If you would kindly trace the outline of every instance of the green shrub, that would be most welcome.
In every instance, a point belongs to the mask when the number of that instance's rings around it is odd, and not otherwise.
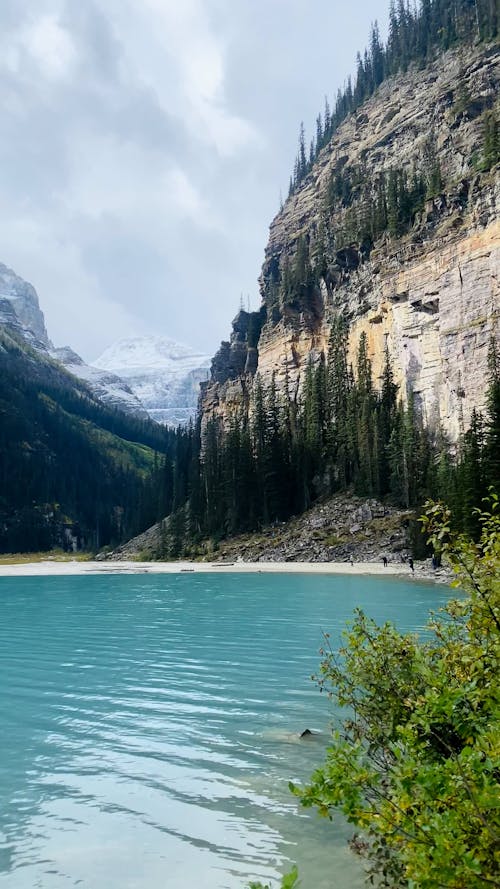
[[[439,504],[429,504],[423,523],[434,550],[443,551],[457,575],[454,584],[467,595],[451,602],[429,622],[427,638],[397,631],[390,623],[380,627],[358,610],[338,653],[325,646],[319,682],[345,714],[333,736],[324,765],[313,774],[309,787],[290,787],[306,806],[314,806],[327,818],[337,809],[362,833],[356,844],[368,857],[371,878],[383,886],[413,889],[478,889],[500,885],[499,847],[500,837],[500,706],[499,683],[500,645],[500,519],[498,497],[491,495],[489,511],[477,512],[482,534],[478,543],[452,534],[449,512]]]

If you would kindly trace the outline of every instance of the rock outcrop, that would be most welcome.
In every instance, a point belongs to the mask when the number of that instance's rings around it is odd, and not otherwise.
[[[0,324],[5,324],[15,328],[35,347],[49,349],[51,344],[46,330],[44,316],[39,305],[38,296],[34,287],[20,277],[11,269],[0,263]]]
[[[213,541],[207,540],[193,547],[190,557],[210,561],[240,560],[246,562],[290,562],[301,561],[322,562],[381,561],[384,555],[393,563],[401,564],[408,556],[411,548],[409,530],[410,523],[413,518],[411,512],[387,506],[373,499],[368,500],[351,495],[337,495],[321,502],[303,514],[286,522],[272,524],[256,532],[240,535],[220,543],[214,551]],[[162,547],[162,537],[169,535],[169,523],[167,519],[164,524],[156,524],[137,537],[119,547],[107,557],[113,560],[157,559]]]
[[[261,278],[262,312],[236,317],[230,342],[223,344],[213,362],[211,380],[202,390],[203,421],[218,415],[226,424],[233,415],[249,408],[255,372],[266,385],[274,374],[278,386],[298,398],[307,363],[326,353],[333,315],[341,312],[349,322],[349,356],[354,359],[361,332],[365,332],[375,381],[381,377],[385,346],[389,349],[400,394],[404,400],[411,389],[425,424],[442,427],[453,441],[468,424],[472,409],[484,407],[487,373],[487,355],[490,338],[498,335],[500,247],[500,187],[498,168],[480,171],[485,112],[498,107],[500,60],[498,45],[451,50],[423,70],[414,68],[384,82],[364,105],[344,121],[296,193],[291,196],[272,223]],[[385,233],[370,244],[354,240],[338,248],[337,232],[347,229],[362,212],[371,189],[392,170],[403,169],[408,177],[424,172],[429,163],[439,166],[442,185],[414,217],[412,226],[399,238]],[[307,305],[287,303],[275,295],[287,264],[293,265],[301,241],[313,259],[326,242],[327,265],[312,289]],[[355,183],[347,206],[326,207],[330,182],[339,174]]]

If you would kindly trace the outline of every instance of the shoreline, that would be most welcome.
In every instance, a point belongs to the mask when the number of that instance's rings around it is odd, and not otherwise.
[[[60,562],[49,560],[40,562],[0,565],[0,577],[57,576],[145,574],[216,573],[294,573],[328,575],[359,575],[413,577],[420,580],[443,580],[442,576],[431,577],[416,564],[414,574],[407,564],[389,564],[385,567],[380,562],[356,562],[352,565],[347,562],[264,562],[190,562],[184,561],[168,562],[102,561],[68,561]]]

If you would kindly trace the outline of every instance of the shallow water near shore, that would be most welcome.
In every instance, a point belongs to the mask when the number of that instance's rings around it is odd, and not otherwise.
[[[303,781],[322,760],[332,713],[309,676],[317,669],[323,630],[331,633],[333,645],[357,604],[378,621],[392,620],[402,629],[422,628],[430,610],[449,599],[450,589],[384,577],[233,574],[159,574],[0,578],[0,887],[8,889],[54,889],[79,885],[85,889],[240,889],[251,879],[272,880],[297,861],[305,889],[361,889],[363,879],[360,864],[345,845],[351,830],[339,820],[332,825],[297,807],[288,790],[288,780]],[[319,735],[300,742],[298,736],[307,727]]]

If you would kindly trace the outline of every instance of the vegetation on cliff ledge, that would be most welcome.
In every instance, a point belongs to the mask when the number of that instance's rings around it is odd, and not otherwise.
[[[342,122],[365,102],[385,79],[397,73],[406,71],[412,62],[424,67],[437,54],[461,43],[494,39],[498,36],[499,19],[497,0],[456,0],[452,3],[447,0],[421,0],[418,8],[412,8],[402,0],[391,0],[389,19],[389,33],[385,46],[380,37],[377,21],[372,27],[369,44],[362,55],[358,52],[355,82],[349,77],[343,91],[338,90],[333,112],[327,98],[323,114],[319,114],[316,120],[316,132],[307,150],[304,127],[301,123],[298,152],[289,188],[290,195],[294,193],[311,170],[321,150],[327,145]]]
[[[480,530],[474,512],[491,484],[500,490],[500,362],[495,341],[491,341],[487,415],[473,414],[471,426],[463,435],[457,452],[452,450],[443,433],[425,428],[410,392],[405,407],[398,396],[388,351],[380,390],[375,389],[364,336],[360,339],[355,370],[347,364],[347,328],[340,316],[333,325],[327,360],[308,366],[301,398],[297,404],[286,389],[279,393],[273,380],[267,390],[258,379],[254,386],[250,414],[236,415],[226,431],[217,420],[209,420],[202,436],[200,426],[178,440],[176,459],[166,458],[162,499],[163,515],[171,514],[158,556],[164,558],[190,554],[190,546],[210,536],[216,541],[242,531],[247,531],[300,514],[319,498],[350,490],[363,497],[375,497],[406,508],[419,508],[429,496],[443,497],[453,509],[456,527],[477,536]],[[421,536],[414,534],[415,555],[423,555]]]

